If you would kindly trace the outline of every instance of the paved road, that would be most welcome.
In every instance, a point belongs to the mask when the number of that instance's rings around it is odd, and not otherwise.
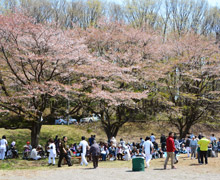
[[[157,169],[147,169],[143,172],[133,172],[127,168],[99,168],[95,169],[87,168],[82,168],[78,169],[72,168],[64,167],[60,169],[57,168],[49,170],[24,170],[6,171],[0,170],[0,180],[89,180],[93,179],[104,180],[144,180],[175,180],[205,180],[203,179],[212,180],[220,180],[220,168],[218,172],[210,172],[204,168],[201,172],[197,167],[187,167],[174,170],[168,169],[169,170]]]

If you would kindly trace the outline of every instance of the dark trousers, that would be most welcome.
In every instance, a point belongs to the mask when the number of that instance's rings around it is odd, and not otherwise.
[[[166,147],[166,142],[163,142],[162,141],[161,146],[162,151],[166,151],[165,145]]]
[[[102,158],[102,161],[106,161],[106,154],[101,154]]]
[[[205,164],[208,164],[207,153],[207,151],[200,151],[201,163],[203,164],[204,163],[203,158],[204,156],[205,160]]]
[[[61,163],[64,157],[66,161],[69,167],[70,166],[72,165],[70,161],[70,159],[67,154],[65,154],[61,153],[59,157],[58,166],[59,167],[61,167]]]
[[[117,154],[118,160],[123,160],[123,155],[120,153]]]
[[[198,163],[201,163],[200,151],[197,151],[198,159]]]
[[[98,167],[98,162],[99,156],[92,156],[93,164],[94,169],[95,168]]]

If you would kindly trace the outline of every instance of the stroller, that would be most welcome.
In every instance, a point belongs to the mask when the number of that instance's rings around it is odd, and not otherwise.
[[[7,152],[6,154],[6,158],[9,159],[14,158],[18,158],[19,156],[18,155],[18,151],[16,149],[15,145],[15,141],[13,141],[10,146],[10,147]]]

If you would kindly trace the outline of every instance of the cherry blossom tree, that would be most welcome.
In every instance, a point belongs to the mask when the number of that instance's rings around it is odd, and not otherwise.
[[[76,75],[74,71],[74,67],[86,63],[86,59],[89,58],[87,48],[84,44],[83,38],[79,36],[78,31],[64,31],[54,28],[52,24],[38,24],[32,19],[20,13],[13,13],[5,15],[0,15],[0,61],[1,65],[0,70],[0,84],[1,88],[0,93],[0,105],[1,109],[5,109],[23,118],[28,122],[28,126],[31,130],[31,141],[33,146],[37,146],[43,119],[45,115],[45,111],[52,97],[67,99],[68,98],[73,98],[73,95],[79,96],[80,92],[78,90],[82,86],[75,80]]]
[[[179,38],[171,38],[170,43],[173,44],[172,56],[169,60],[172,69],[164,79],[165,84],[161,85],[160,92],[163,88],[163,95],[164,103],[167,103],[167,108],[168,118],[171,124],[175,126],[178,130],[181,138],[185,137],[189,133],[192,126],[203,121],[205,122],[214,120],[216,115],[217,109],[219,109],[219,80],[218,82],[219,76],[219,61],[218,63],[219,50],[214,38],[209,39],[205,37],[197,35],[194,33],[188,33]]]
[[[166,49],[169,48],[161,43],[162,38],[158,33],[153,31],[145,27],[145,28],[136,29],[122,24],[100,21],[97,28],[93,28],[87,29],[87,44],[91,52],[97,58],[92,62],[93,66],[81,66],[86,73],[82,80],[88,83],[89,82],[90,91],[86,94],[89,99],[87,107],[90,111],[100,116],[102,124],[108,138],[109,139],[113,136],[117,135],[119,129],[128,121],[134,121],[137,119],[137,115],[141,110],[142,100],[148,98],[148,94],[154,90],[155,81],[164,76],[164,73],[169,69],[162,71],[160,64],[166,54]]]

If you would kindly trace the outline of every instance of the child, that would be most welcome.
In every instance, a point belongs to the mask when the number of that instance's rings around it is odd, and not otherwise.
[[[53,140],[51,139],[49,139],[49,143],[48,150],[49,154],[48,163],[50,166],[52,163],[51,162],[51,158],[53,158],[53,166],[55,165],[56,150],[56,148]]]

